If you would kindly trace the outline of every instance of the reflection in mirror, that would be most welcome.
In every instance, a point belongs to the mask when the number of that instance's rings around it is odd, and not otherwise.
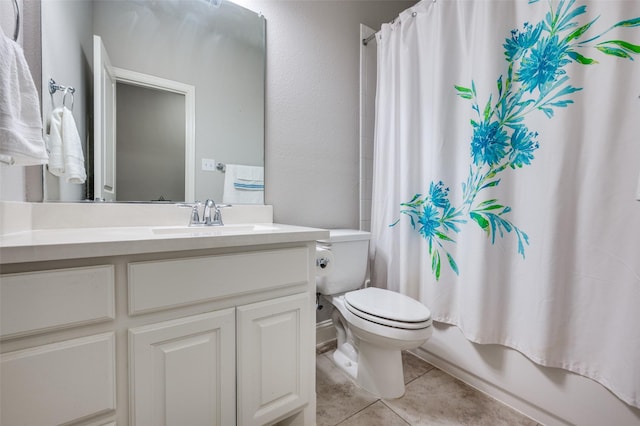
[[[194,200],[194,171],[195,87],[181,83],[111,66],[106,50],[99,36],[94,36],[94,87],[98,88],[94,93],[94,196],[99,199],[114,201],[133,201],[148,200],[153,201]],[[154,193],[161,194],[156,198],[149,198]]]
[[[195,90],[195,146],[189,159],[182,152],[143,148],[140,160],[134,160],[131,153],[134,148],[123,146],[126,142],[117,134],[113,185],[128,188],[151,175],[150,169],[167,176],[169,169],[174,169],[177,176],[170,178],[175,187],[183,187],[181,195],[156,178],[149,193],[116,191],[115,201],[146,201],[164,199],[174,202],[209,198],[224,200],[225,181],[225,173],[218,169],[210,170],[202,165],[214,163],[264,167],[264,110],[265,18],[228,1],[180,0],[151,1],[147,0],[99,0],[76,2],[65,0],[48,0],[42,3],[43,80],[51,78],[77,88],[74,112],[79,131],[86,143],[85,152],[88,176],[86,188],[74,188],[45,172],[45,200],[69,200],[94,199],[94,180],[102,165],[93,163],[95,138],[93,96],[96,92],[93,82],[93,34],[100,36],[115,68],[125,69],[193,86]],[[46,95],[43,99],[44,120],[60,102],[59,97]],[[136,132],[161,132],[157,127],[139,122]],[[171,164],[179,164],[181,155],[183,160],[182,166],[161,165],[160,160],[177,160]],[[126,113],[122,112],[116,95],[116,117]],[[185,168],[188,159],[192,165],[191,177]],[[142,109],[127,102],[129,109]]]
[[[134,201],[146,199],[153,193],[152,201],[162,201],[185,200],[185,96],[177,93],[123,83],[116,83],[116,138],[118,142],[116,146],[116,200],[121,201]],[[149,153],[159,151],[162,155],[150,156]]]

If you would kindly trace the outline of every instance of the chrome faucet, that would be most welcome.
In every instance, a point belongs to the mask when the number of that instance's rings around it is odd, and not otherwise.
[[[222,226],[223,224],[222,217],[220,209],[212,199],[207,199],[205,202],[203,212],[202,221],[205,226]],[[212,215],[212,210],[213,212],[213,218]]]
[[[202,215],[202,219],[200,218],[199,209],[202,203],[198,201],[192,204],[188,203],[179,204],[179,207],[186,207],[191,208],[189,226],[222,226],[224,225],[220,208],[225,207],[230,207],[230,205],[221,205],[217,204],[211,199],[207,199],[204,204]]]

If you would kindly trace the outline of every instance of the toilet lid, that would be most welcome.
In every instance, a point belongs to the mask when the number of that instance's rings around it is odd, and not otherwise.
[[[391,326],[402,328],[424,328],[430,325],[431,319],[431,314],[428,308],[421,303],[407,296],[388,290],[373,287],[369,287],[364,289],[349,292],[344,295],[346,306],[351,312],[365,319]]]

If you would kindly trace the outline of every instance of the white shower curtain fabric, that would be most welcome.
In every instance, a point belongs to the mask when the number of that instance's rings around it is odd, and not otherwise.
[[[458,326],[471,342],[507,345],[542,365],[563,368],[596,380],[629,404],[640,408],[640,203],[635,198],[640,158],[640,2],[634,0],[566,1],[426,0],[403,12],[394,22],[383,26],[379,33],[371,252],[373,283],[412,296],[430,307],[434,320]]]

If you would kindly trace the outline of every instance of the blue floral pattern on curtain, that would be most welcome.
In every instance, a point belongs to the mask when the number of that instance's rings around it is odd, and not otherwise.
[[[581,26],[578,18],[587,11],[586,5],[576,5],[576,0],[560,0],[556,9],[549,0],[549,10],[544,19],[535,25],[525,21],[522,29],[514,29],[503,45],[508,66],[506,78],[502,75],[497,79],[497,96],[494,103],[493,93],[484,104],[478,100],[475,81],[468,87],[455,85],[457,96],[470,101],[477,118],[470,121],[473,131],[470,147],[472,161],[466,181],[462,183],[462,200],[455,207],[449,198],[449,188],[441,181],[430,183],[427,194],[415,194],[411,200],[401,204],[400,213],[408,216],[412,227],[427,241],[432,270],[436,279],[440,278],[443,256],[455,274],[459,274],[459,267],[445,245],[456,243],[454,235],[461,232],[461,226],[470,220],[479,226],[494,245],[497,235],[501,238],[508,234],[514,233],[518,243],[518,253],[525,257],[525,246],[529,245],[529,236],[507,218],[512,209],[494,198],[480,200],[482,191],[499,185],[502,179],[497,176],[507,168],[518,169],[531,164],[539,147],[538,133],[527,128],[525,118],[528,114],[541,111],[549,118],[553,117],[555,108],[564,108],[575,102],[570,97],[574,93],[583,89],[571,85],[565,67],[572,62],[583,65],[598,64],[596,60],[580,53],[590,48],[606,55],[633,60],[633,55],[640,54],[640,46],[623,40],[603,40],[603,36],[616,27],[640,27],[640,17],[618,22],[602,32],[592,36],[588,35],[599,17]],[[540,0],[530,0],[529,4],[536,3]],[[399,219],[389,226],[395,226]]]

